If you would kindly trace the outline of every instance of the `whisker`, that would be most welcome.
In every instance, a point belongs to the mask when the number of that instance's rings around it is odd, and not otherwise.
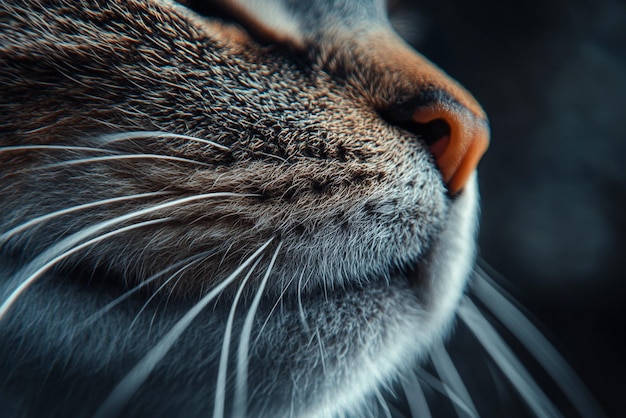
[[[84,321],[83,326],[87,326],[93,323],[107,312],[127,298],[149,284],[153,281],[175,269],[179,268],[184,265],[191,266],[191,265],[201,261],[211,254],[215,253],[215,250],[209,250],[184,259],[152,275],[140,283],[113,300],[90,316]]]
[[[417,418],[432,418],[428,402],[418,379],[416,375],[410,372],[405,378],[401,379],[401,384],[404,391],[412,417]]]
[[[471,416],[477,417],[481,416],[479,415],[469,393],[460,376],[452,360],[443,345],[440,344],[432,349],[430,356],[436,371],[449,388],[453,389],[456,394],[462,399],[464,403],[472,412]],[[457,415],[462,416],[461,411],[456,404],[452,404],[457,411]]]
[[[20,282],[16,289],[7,297],[0,307],[0,320],[2,320],[8,311],[24,291],[29,287],[44,273],[54,265],[83,249],[116,235],[127,232],[130,230],[165,222],[172,220],[172,218],[162,218],[143,222],[131,225],[114,230],[87,241],[70,249],[51,259],[31,274],[24,280]]]
[[[123,407],[145,381],[161,359],[164,357],[181,335],[206,306],[237,278],[241,272],[245,269],[264,251],[274,238],[270,238],[231,274],[208,293],[187,312],[136,365],[117,385],[95,414],[93,418],[101,418],[117,416]]]
[[[306,318],[302,302],[301,294],[302,288],[302,280],[304,275],[304,271],[303,271],[300,276],[298,283],[297,293],[298,307],[300,317],[300,321],[304,329],[307,334],[310,333],[310,329],[307,321]]]
[[[252,345],[252,347],[255,347],[257,343],[260,338],[262,333],[270,319],[275,310],[278,306],[285,294],[289,287],[293,281],[293,277],[286,285],[277,299],[276,303],[275,303],[270,311],[261,327],[255,340]]]
[[[387,403],[379,390],[375,390],[375,396],[377,400],[380,405],[385,417],[386,418],[392,418],[391,412],[387,404]]]
[[[130,132],[102,135],[100,139],[107,144],[115,142],[138,139],[163,138],[178,139],[182,139],[197,142],[204,144],[209,145],[224,151],[230,151],[230,148],[212,141],[187,135],[183,135],[159,131],[138,131],[134,132]]]
[[[96,201],[67,208],[52,212],[51,213],[34,218],[20,225],[15,227],[0,235],[0,245],[19,233],[36,225],[54,218],[69,214],[75,212],[100,206],[124,201],[131,200],[137,200],[142,198],[160,196],[173,194],[173,192],[168,192],[163,191],[159,192],[152,192],[112,198]]]
[[[422,369],[417,372],[417,377],[434,390],[438,392],[449,399],[452,403],[459,407],[464,412],[469,416],[473,416],[470,408],[464,402],[456,393],[453,389],[449,387],[446,383],[442,382],[434,376]]]
[[[557,384],[572,404],[582,416],[591,417],[601,417],[605,415],[584,384],[571,367],[543,335],[522,312],[509,300],[509,296],[492,281],[484,270],[476,265],[476,275],[473,282],[472,291],[477,297],[507,328],[525,347]]]
[[[38,275],[42,274],[45,270],[53,265],[48,262],[66,251],[67,251],[83,240],[88,238],[106,229],[129,220],[164,209],[199,200],[220,197],[246,197],[255,195],[250,195],[225,192],[202,194],[173,200],[139,210],[104,221],[83,229],[69,236],[45,251],[37,257],[11,278],[20,283],[17,287],[0,306],[0,320],[1,320],[20,294],[26,290],[28,286],[34,282]],[[21,277],[25,277],[25,280],[17,280]],[[42,266],[48,267],[42,270]]]
[[[260,302],[262,295],[270,274],[282,245],[281,241],[277,247],[251,304],[243,325],[240,339],[237,360],[237,367],[233,414],[236,417],[245,417],[247,404],[247,394],[248,390],[247,385],[249,344],[252,327],[252,323]]]
[[[139,318],[142,312],[147,308],[150,303],[158,294],[164,288],[176,277],[194,264],[201,260],[197,260],[181,267],[168,278],[155,290],[152,293],[144,303],[133,319],[128,327],[127,332],[127,336],[134,326],[134,325]]]
[[[119,152],[117,151],[93,147],[76,146],[64,145],[20,145],[18,146],[12,146],[0,147],[0,153],[7,152],[15,151],[36,150],[57,150],[78,151],[95,152],[100,153],[119,154]]]
[[[228,357],[230,350],[230,343],[233,323],[237,305],[245,287],[254,270],[263,257],[256,260],[240,284],[233,300],[225,328],[219,366],[215,395],[213,418],[222,418],[224,413],[226,386],[226,378],[228,363]]]
[[[476,306],[466,297],[458,308],[459,316],[468,327],[512,384],[528,405],[538,417],[558,417],[562,416],[525,369],[519,360],[492,326],[482,315]]]
[[[111,161],[139,159],[146,159],[161,160],[179,162],[205,166],[211,166],[210,164],[190,159],[180,157],[156,154],[122,154],[124,155],[119,155],[96,157],[63,161],[61,162],[49,164],[36,168],[39,169],[43,169],[61,167],[76,165],[93,163]]]

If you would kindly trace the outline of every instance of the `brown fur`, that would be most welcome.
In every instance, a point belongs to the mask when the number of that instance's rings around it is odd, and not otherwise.
[[[314,231],[319,228],[345,229],[348,215],[367,196],[392,192],[393,184],[412,167],[401,162],[407,154],[421,160],[430,158],[409,137],[380,120],[375,109],[391,101],[383,93],[398,94],[392,87],[396,75],[383,71],[392,80],[381,79],[376,91],[361,79],[352,79],[345,65],[339,79],[332,79],[325,72],[303,73],[297,68],[303,64],[275,48],[258,46],[234,27],[225,32],[223,24],[187,20],[183,11],[149,2],[103,3],[99,12],[89,11],[87,16],[79,9],[61,2],[42,5],[41,22],[32,22],[33,11],[13,11],[15,20],[2,34],[4,65],[0,81],[6,110],[11,117],[3,123],[3,146],[22,144],[83,144],[99,134],[137,130],[177,132],[209,139],[231,148],[227,152],[178,141],[142,140],[140,144],[120,143],[113,149],[125,152],[141,149],[201,161],[210,167],[187,165],[180,167],[148,161],[117,162],[97,168],[77,166],[67,169],[23,171],[18,169],[56,162],[64,153],[1,153],[0,160],[12,182],[2,193],[5,201],[19,202],[10,195],[35,193],[43,187],[53,190],[80,177],[85,196],[108,196],[101,186],[94,187],[88,178],[103,176],[126,193],[169,190],[182,196],[195,193],[228,192],[259,195],[176,209],[176,216],[201,228],[210,221],[214,239],[224,240],[223,248],[233,248],[232,236],[247,245],[228,254],[229,263],[237,264],[242,256],[273,235],[289,237],[296,230]],[[10,225],[39,214],[43,206],[39,204],[22,209]],[[413,187],[429,187],[437,182],[434,172],[414,181]],[[76,32],[67,39],[50,39],[50,34],[60,33],[70,24]],[[228,85],[242,103],[238,106],[220,92]],[[421,211],[429,213],[436,209],[414,207],[407,216],[419,221]],[[191,245],[193,238],[175,232],[170,239]],[[58,202],[44,206],[48,211],[62,204]],[[174,32],[187,34],[184,40],[174,37]],[[325,58],[320,66],[329,68],[333,65]],[[349,65],[361,65],[336,54]],[[146,254],[146,265],[157,255]],[[339,86],[342,79],[356,85]],[[79,191],[73,203],[85,198]],[[22,37],[30,31],[35,31],[29,40]],[[294,77],[285,85],[284,74]],[[145,245],[156,240],[147,235]],[[365,74],[369,68],[358,67]]]

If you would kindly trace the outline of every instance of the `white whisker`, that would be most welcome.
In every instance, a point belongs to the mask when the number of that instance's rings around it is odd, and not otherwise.
[[[162,138],[177,139],[182,139],[197,142],[204,144],[209,145],[224,151],[229,151],[230,149],[225,146],[212,141],[191,136],[171,133],[160,131],[137,131],[133,132],[110,134],[101,136],[100,139],[107,144],[115,142],[138,139]]]
[[[196,261],[187,264],[183,266],[176,271],[169,277],[155,290],[152,293],[143,304],[142,306],[133,319],[127,329],[127,335],[131,331],[134,325],[139,318],[142,312],[147,308],[150,303],[158,294],[162,290],[175,278],[187,269],[200,260],[194,260]]]
[[[160,210],[199,200],[220,197],[245,197],[254,195],[249,195],[225,192],[218,192],[191,196],[174,200],[139,210],[104,221],[83,229],[69,236],[46,250],[13,276],[13,280],[17,280],[19,284],[15,290],[5,299],[0,307],[0,321],[21,293],[25,291],[34,281],[37,275],[44,272],[43,266],[53,266],[49,262],[70,249],[80,242],[106,229],[137,217],[156,212]],[[20,280],[20,277],[25,278]]]
[[[12,146],[0,147],[0,153],[7,152],[15,151],[38,150],[55,150],[76,151],[95,152],[99,153],[118,154],[118,151],[104,149],[93,147],[74,146],[66,145],[20,145],[18,146]]]
[[[242,327],[237,359],[237,369],[235,391],[233,412],[233,416],[238,417],[245,417],[246,414],[248,389],[247,385],[248,371],[248,362],[249,346],[252,324],[268,279],[282,245],[280,241],[275,251],[250,307]]]
[[[477,268],[472,291],[478,298],[507,328],[524,346],[558,385],[580,414],[586,417],[601,417],[605,415],[593,397],[575,372],[551,344],[523,313],[509,300],[503,290],[499,289],[482,269]]]
[[[148,193],[144,193],[126,196],[122,196],[113,198],[96,201],[67,208],[52,212],[48,214],[36,217],[20,225],[15,227],[0,235],[0,244],[5,242],[17,234],[38,224],[49,220],[58,217],[75,212],[100,206],[124,201],[131,200],[137,200],[142,198],[160,196],[172,194],[172,192],[152,192]]]
[[[260,338],[262,333],[270,319],[275,310],[278,306],[288,289],[293,281],[293,277],[287,284],[281,292],[276,302],[273,306],[266,318],[266,319],[259,330],[259,331],[255,340],[252,345],[252,347],[255,347],[257,343]]]
[[[262,258],[262,257],[256,260],[240,284],[235,296],[230,310],[225,329],[224,334],[219,366],[215,395],[213,417],[216,418],[221,418],[224,416],[224,412],[226,388],[226,379],[228,363],[228,357],[230,350],[230,343],[233,323],[237,305],[245,287],[252,273]]]
[[[304,275],[304,271],[303,271],[300,276],[300,277],[298,281],[297,293],[298,307],[300,317],[300,321],[304,329],[307,334],[310,333],[310,328],[306,319],[306,316],[304,310],[301,296],[302,286],[302,280]]]
[[[152,275],[110,302],[93,314],[88,317],[84,322],[83,326],[87,326],[91,324],[111,309],[153,281],[175,269],[179,268],[184,265],[190,266],[204,259],[215,252],[215,250],[209,250],[184,259]]]
[[[140,159],[161,160],[179,162],[194,164],[194,165],[211,166],[210,164],[190,159],[180,157],[156,154],[122,154],[124,155],[119,155],[96,157],[64,161],[56,163],[48,164],[38,168],[41,169],[61,167],[84,164],[112,161]]]
[[[417,376],[410,372],[406,377],[401,380],[402,387],[405,393],[405,396],[408,402],[410,412],[412,417],[417,418],[431,418],[431,413],[427,400]]]
[[[158,363],[167,353],[191,323],[210,302],[214,299],[230,284],[238,277],[240,273],[252,263],[273,240],[273,237],[267,241],[232,273],[208,293],[187,312],[167,333],[136,365],[118,384],[97,411],[93,418],[116,417],[127,402],[145,381]]]
[[[379,390],[375,390],[375,396],[383,411],[385,418],[392,418],[391,412],[384,398]]]
[[[482,315],[478,309],[467,297],[459,307],[459,316],[474,334],[485,349],[536,415],[541,418],[546,417],[558,417],[562,416],[531,377],[519,360],[492,326]]]
[[[11,307],[25,290],[29,287],[44,273],[53,266],[72,255],[81,250],[111,237],[117,235],[139,228],[165,222],[172,220],[172,218],[162,218],[143,222],[123,227],[96,237],[72,248],[64,252],[48,261],[27,277],[25,280],[21,281],[17,288],[7,297],[0,307],[0,319],[1,321]]]
[[[480,417],[468,391],[461,378],[452,360],[448,354],[443,344],[439,344],[431,350],[430,356],[436,370],[443,382],[457,394],[464,403],[472,412],[471,416],[476,417]],[[462,416],[461,412],[456,404],[452,404],[457,411],[457,415]]]
[[[464,412],[468,415],[472,417],[472,412],[468,405],[466,405],[462,399],[455,393],[453,389],[432,375],[422,369],[417,372],[419,379],[436,391],[447,397],[451,402],[460,408]]]

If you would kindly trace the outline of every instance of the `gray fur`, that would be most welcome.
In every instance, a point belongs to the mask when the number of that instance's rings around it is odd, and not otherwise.
[[[67,150],[0,150],[1,233],[54,211],[116,197],[150,193],[155,195],[92,207],[57,217],[0,243],[1,304],[25,277],[20,273],[46,263],[32,264],[50,247],[60,254],[62,240],[80,233],[82,241],[138,221],[166,220],[127,232],[68,257],[36,279],[0,319],[0,410],[3,416],[92,416],[115,386],[193,304],[270,238],[275,238],[251,280],[234,321],[232,346],[236,346],[246,313],[273,250],[283,242],[254,322],[250,347],[248,415],[253,416],[326,416],[362,413],[384,384],[392,381],[426,354],[428,348],[446,335],[473,262],[477,204],[475,177],[458,198],[450,198],[422,138],[383,121],[378,112],[431,86],[396,82],[403,74],[370,73],[366,56],[355,62],[340,53],[329,63],[333,47],[321,45],[318,59],[275,46],[260,46],[238,29],[204,21],[182,7],[159,1],[57,1],[27,4],[12,0],[0,4],[0,109],[0,146],[67,145]],[[123,416],[204,416],[211,415],[220,351],[234,286],[197,318],[124,407]],[[211,254],[169,281],[167,274],[93,321],[88,320],[114,298],[159,271],[206,250]],[[220,195],[151,212],[86,235],[92,225],[171,201],[211,193]],[[102,156],[74,146],[104,148],[111,159],[68,165],[67,161]],[[172,133],[110,142],[107,135],[146,132]],[[227,378],[226,415],[232,410],[233,366]],[[144,153],[141,159],[116,157]],[[148,155],[177,157],[175,162]]]

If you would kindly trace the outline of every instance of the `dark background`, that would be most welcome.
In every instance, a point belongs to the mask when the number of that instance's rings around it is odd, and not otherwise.
[[[529,310],[558,349],[583,379],[609,416],[624,416],[626,389],[626,347],[622,341],[626,325],[626,208],[626,4],[612,0],[562,1],[423,0],[391,2],[392,17],[399,30],[421,52],[468,88],[482,104],[490,118],[493,141],[479,168],[482,199],[482,225],[479,239],[481,257],[506,278],[505,287]],[[492,415],[512,416],[505,407]],[[552,398],[557,391],[548,386],[547,393]]]

